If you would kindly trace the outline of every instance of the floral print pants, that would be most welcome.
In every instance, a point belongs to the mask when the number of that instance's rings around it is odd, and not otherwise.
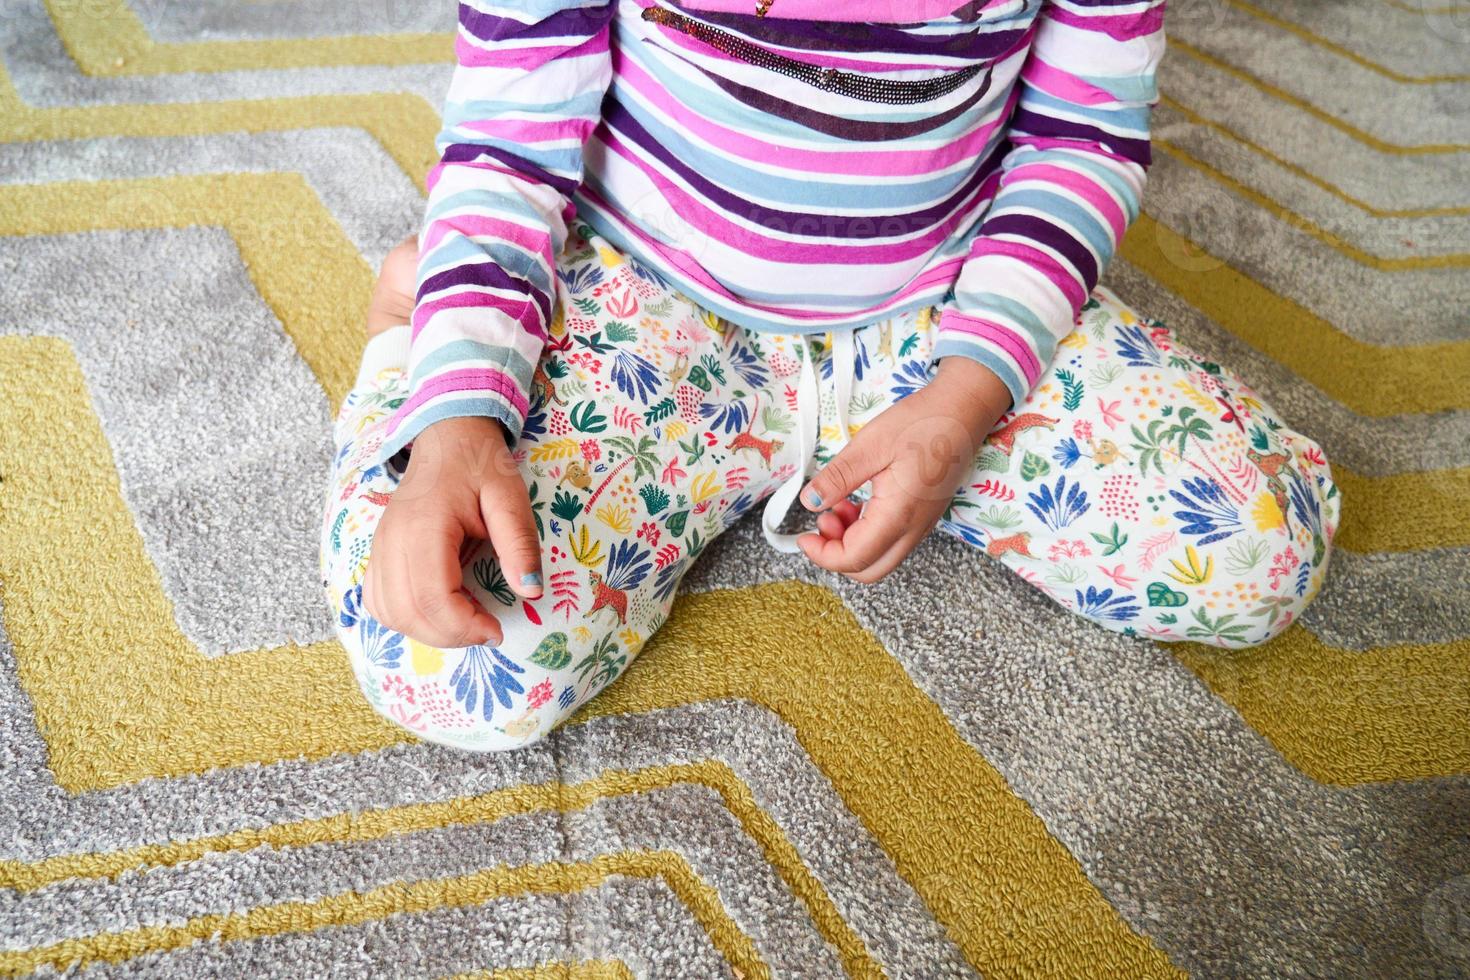
[[[922,310],[853,330],[846,357],[853,369],[843,432],[832,371],[832,338],[747,332],[696,307],[652,270],[626,258],[584,226],[561,257],[558,314],[534,381],[532,408],[516,450],[543,545],[544,597],[530,603],[513,594],[487,544],[464,562],[464,587],[497,616],[505,633],[500,647],[431,648],[381,626],[362,608],[361,585],[377,523],[401,476],[400,459],[372,465],[387,419],[407,393],[408,327],[396,328],[369,341],[358,382],[341,407],[321,547],[322,571],[337,627],[363,691],[374,708],[424,739],[473,750],[511,749],[544,735],[621,674],[667,617],[681,576],[709,542],[799,472],[808,476],[868,420],[930,381],[935,313]],[[1320,447],[1292,431],[1237,377],[1180,346],[1162,324],[1141,319],[1100,288],[1029,399],[1005,416],[984,445],[940,526],[996,558],[1060,604],[1108,629],[1159,640],[1191,640],[1232,648],[1262,643],[1289,625],[1322,585],[1341,502]],[[801,459],[799,376],[814,368],[820,405],[813,459]]]

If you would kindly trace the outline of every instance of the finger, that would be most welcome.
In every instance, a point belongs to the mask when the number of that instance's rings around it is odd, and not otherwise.
[[[818,533],[825,539],[833,540],[840,539],[846,528],[849,524],[832,511],[827,511],[818,516],[816,524]]]
[[[912,530],[915,513],[915,502],[906,494],[877,492],[862,506],[860,517],[849,526],[842,539],[844,551],[837,571],[846,574],[861,572],[882,556],[897,541]]]
[[[463,587],[463,573],[458,561],[458,550],[462,534],[447,532],[426,541],[427,548],[410,556],[407,552],[401,556],[401,573],[406,578],[414,609],[415,638],[436,647],[461,647],[484,643],[497,644],[502,638],[498,623],[466,593]]]
[[[876,496],[863,508],[862,517],[847,527],[840,539],[829,540],[817,535],[804,536],[797,542],[811,560],[828,570],[844,574],[860,572],[881,556],[908,530],[911,511],[893,497]]]
[[[391,630],[429,643],[427,628],[419,616],[406,577],[408,566],[400,554],[395,553],[380,560],[375,582],[376,603],[379,611],[375,616],[380,624]]]
[[[884,578],[898,567],[928,533],[929,529],[925,528],[921,533],[911,529],[902,535],[881,555],[861,571],[847,574],[846,577],[861,584],[873,584]]]
[[[845,531],[860,515],[860,506],[853,501],[844,499],[817,517],[817,529],[825,538],[840,538]]]
[[[809,510],[815,511],[830,507],[854,493],[887,463],[879,433],[874,431],[876,422],[857,433],[851,442],[823,467],[801,492],[800,499]]]
[[[397,550],[385,546],[381,533],[374,543],[374,549],[370,557],[368,572],[369,584],[365,585],[365,597],[371,592],[371,600],[367,603],[370,615],[382,625],[399,633],[408,633],[416,621],[414,606],[401,573],[402,562]]]
[[[543,592],[541,565],[541,549],[526,488],[518,473],[506,479],[495,481],[481,490],[481,509],[491,542],[507,581],[516,593],[527,599],[539,598]]]

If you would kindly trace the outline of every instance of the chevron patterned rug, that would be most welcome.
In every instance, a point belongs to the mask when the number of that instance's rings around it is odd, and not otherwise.
[[[1151,191],[1107,283],[1134,307],[1169,321],[1192,347],[1239,368],[1292,422],[1326,446],[1348,501],[1332,581],[1308,616],[1271,646],[1240,655],[1132,641],[1077,622],[959,543],[935,538],[880,587],[859,588],[767,551],[754,524],[719,542],[696,571],[668,626],[621,681],[563,731],[519,755],[469,756],[414,742],[375,717],[357,692],[319,597],[314,549],[331,411],[351,381],[373,269],[417,222],[449,55],[450,3],[0,0],[0,974],[192,977],[410,976],[443,977],[1455,976],[1470,973],[1470,24],[1464,0],[1196,1],[1172,9]]]

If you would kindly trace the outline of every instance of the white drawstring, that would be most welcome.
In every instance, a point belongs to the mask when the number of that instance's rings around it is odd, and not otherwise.
[[[801,551],[796,541],[800,534],[783,533],[778,530],[807,480],[809,467],[814,460],[820,421],[820,388],[811,349],[804,337],[800,341],[801,368],[797,388],[797,419],[799,458],[797,469],[769,498],[762,514],[762,529],[767,542],[778,551],[793,553]],[[838,427],[838,449],[847,442],[848,410],[854,378],[855,354],[852,330],[839,330],[832,333],[832,366]]]

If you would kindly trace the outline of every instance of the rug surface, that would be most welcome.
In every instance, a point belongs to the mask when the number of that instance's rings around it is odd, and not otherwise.
[[[860,588],[770,553],[751,523],[710,550],[667,627],[622,680],[565,730],[519,755],[469,756],[410,741],[369,712],[330,633],[313,556],[331,410],[351,380],[373,268],[417,222],[449,52],[450,3],[0,0],[0,973],[190,977],[441,976],[1453,976],[1470,974],[1470,160],[1470,9],[1462,0],[1198,1],[1175,5],[1147,208],[1106,280],[1132,306],[1168,321],[1191,346],[1235,367],[1332,458],[1347,501],[1333,577],[1308,617],[1270,647],[1237,655],[1132,641],[1077,622],[961,544],[936,537],[880,587]]]

